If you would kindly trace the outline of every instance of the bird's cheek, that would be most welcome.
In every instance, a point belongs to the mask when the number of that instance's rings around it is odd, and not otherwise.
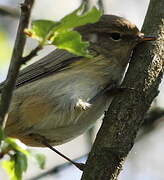
[[[97,43],[98,41],[98,35],[95,33],[91,33],[91,35],[90,33],[88,37],[90,42],[93,43]]]

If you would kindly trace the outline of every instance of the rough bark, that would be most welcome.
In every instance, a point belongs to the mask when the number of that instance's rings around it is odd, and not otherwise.
[[[158,94],[158,87],[161,81],[163,73],[164,65],[164,13],[163,9],[164,5],[164,0],[150,0],[150,2],[148,10],[143,27],[142,32],[149,35],[154,35],[159,38],[153,43],[149,42],[142,44],[135,49],[128,71],[123,82],[122,87],[134,88],[134,90],[130,89],[117,96],[113,101],[109,108],[108,112],[106,114],[101,127],[98,133],[94,144],[92,150],[89,155],[84,172],[82,176],[82,180],[116,180],[122,168],[123,163],[126,157],[133,146],[136,135],[143,121],[144,116],[151,104],[153,100]]]

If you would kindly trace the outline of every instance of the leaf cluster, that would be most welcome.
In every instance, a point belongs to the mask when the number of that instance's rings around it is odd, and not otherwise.
[[[101,12],[95,7],[94,7],[89,11],[83,14],[83,9],[84,11],[85,6],[83,3],[80,7],[71,13],[62,18],[60,21],[40,20],[33,21],[30,29],[25,29],[25,34],[30,37],[35,39],[39,41],[40,46],[47,45],[55,45],[57,48],[66,50],[70,52],[79,56],[91,57],[88,52],[87,49],[90,43],[82,41],[81,34],[80,36],[79,32],[72,30],[76,27],[78,27],[89,23],[93,23],[97,22],[100,18],[101,16]]]
[[[3,160],[1,163],[2,166],[6,171],[9,176],[10,180],[21,180],[22,178],[23,173],[26,172],[28,165],[28,159],[34,159],[37,163],[41,169],[43,169],[45,165],[45,156],[42,154],[27,150],[27,148],[24,148],[20,146],[20,144],[17,139],[12,138],[4,136],[4,130],[0,129],[0,138],[1,142],[0,153],[1,158],[5,156],[6,156],[7,160]]]

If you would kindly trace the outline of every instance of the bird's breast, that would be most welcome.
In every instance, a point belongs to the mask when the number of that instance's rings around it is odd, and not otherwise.
[[[48,139],[54,145],[60,144],[69,140],[79,135],[94,124],[97,119],[101,117],[106,109],[110,102],[111,98],[106,95],[103,95],[97,98],[90,106],[85,109],[83,105],[87,104],[93,98],[103,89],[109,84],[114,82],[112,80],[120,81],[121,74],[117,68],[113,70],[113,66],[106,66],[102,63],[98,64],[94,64],[86,66],[81,66],[80,70],[76,66],[60,72],[51,76],[49,76],[34,82],[32,82],[17,89],[14,93],[13,101],[11,105],[7,127],[7,134],[18,138],[22,137],[26,137],[30,134],[38,134]],[[28,142],[29,145],[35,146],[35,142]],[[80,106],[78,107],[78,103]]]

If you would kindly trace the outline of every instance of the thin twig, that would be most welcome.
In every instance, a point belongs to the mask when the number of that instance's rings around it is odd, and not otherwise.
[[[30,60],[37,55],[38,51],[39,51],[43,48],[40,46],[38,46],[30,52],[29,55],[26,56],[22,58],[21,62],[23,63],[21,64],[25,64]]]
[[[90,7],[91,3],[90,5],[90,0],[82,0],[81,4],[82,3],[86,4],[85,5],[83,12],[84,13],[88,11]]]
[[[160,122],[163,121],[164,121],[164,109],[162,108],[156,107],[152,109],[146,114],[146,115],[143,122],[140,133],[138,135],[136,139],[136,141],[138,141],[144,137],[148,135],[157,128]]]
[[[12,56],[10,66],[8,72],[8,73],[2,92],[0,104],[0,125],[2,126],[4,119],[7,114],[11,100],[17,77],[19,72],[19,70],[22,64],[21,61],[24,48],[26,40],[26,36],[24,34],[24,29],[27,28],[30,20],[31,11],[35,0],[25,0],[23,4],[21,4],[21,14],[16,39]]]
[[[98,0],[98,3],[97,1],[99,8],[104,15],[104,5],[103,0]]]

